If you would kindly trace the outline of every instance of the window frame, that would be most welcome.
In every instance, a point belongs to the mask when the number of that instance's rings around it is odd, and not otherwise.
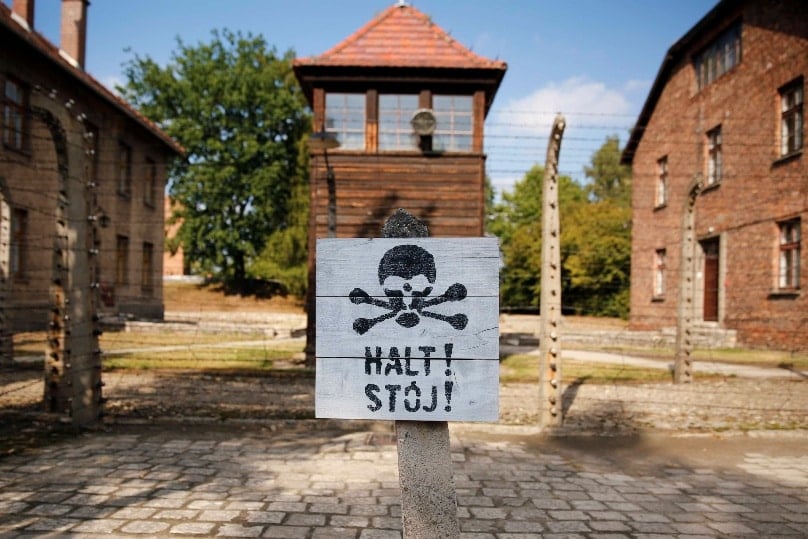
[[[27,282],[29,241],[29,214],[27,209],[21,208],[12,208],[11,212],[10,235],[9,274],[13,281],[22,282]]]
[[[115,275],[115,285],[117,286],[129,284],[129,237],[124,235],[116,235],[116,242]]]
[[[474,139],[474,96],[461,94],[433,94],[432,99],[432,108],[436,118],[436,127],[433,137],[433,150],[439,152],[449,152],[468,153],[473,151]],[[442,107],[441,102],[447,102],[448,107]],[[467,129],[463,129],[462,124],[467,124]],[[448,144],[441,143],[448,139]],[[461,144],[457,144],[460,140],[465,141]],[[462,107],[456,105],[463,103]]]
[[[117,169],[117,194],[124,198],[131,199],[132,193],[132,147],[125,142],[118,140]]]
[[[723,153],[722,149],[723,141],[723,136],[722,127],[720,124],[706,132],[706,147],[707,157],[706,162],[705,187],[707,188],[719,185],[723,178]]]
[[[801,218],[795,218],[777,222],[777,228],[778,236],[776,289],[781,292],[794,292],[800,289],[800,268],[801,246]]]
[[[652,300],[659,301],[665,298],[666,293],[667,275],[667,250],[664,248],[655,249],[654,256],[654,266]]]
[[[780,132],[779,157],[783,158],[800,153],[803,149],[804,143],[803,137],[804,123],[804,80],[802,76],[782,86],[778,91],[780,114]]]
[[[156,208],[157,189],[158,177],[157,164],[155,160],[147,157],[145,161],[146,175],[146,180],[144,188],[143,199],[144,205],[150,208]]]
[[[154,290],[154,244],[150,242],[143,242],[142,245],[141,270],[141,291],[145,294],[151,295]]]
[[[414,134],[411,122],[413,115],[419,108],[419,93],[383,93],[379,92],[378,97],[378,152],[384,152],[419,151],[419,138]]]
[[[2,127],[2,142],[5,147],[17,152],[26,153],[30,150],[30,120],[28,110],[30,98],[30,88],[23,81],[11,76],[6,76],[3,82],[3,104]],[[9,93],[10,86],[17,87],[19,94],[19,100],[13,100]]]
[[[742,32],[742,21],[738,20],[727,28],[698,53],[693,58],[693,64],[699,92],[731,71],[741,63],[743,55]]]
[[[655,208],[661,208],[666,206],[668,202],[669,176],[668,162],[668,156],[666,155],[657,160],[657,179],[655,193]]]
[[[339,150],[357,150],[362,151],[366,150],[367,116],[367,98],[366,93],[348,92],[326,92],[324,100],[324,112],[325,130],[334,133],[340,143]]]

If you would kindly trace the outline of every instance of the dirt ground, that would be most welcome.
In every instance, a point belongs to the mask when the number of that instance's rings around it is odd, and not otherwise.
[[[563,398],[563,426],[552,432],[565,436],[586,435],[629,436],[644,432],[712,433],[762,431],[808,431],[808,380],[752,380],[730,377],[722,379],[697,380],[693,384],[676,385],[668,383],[618,384],[596,384],[569,380]],[[164,424],[169,425],[208,424],[241,426],[260,424],[264,428],[320,428],[322,421],[313,419],[314,397],[314,376],[292,362],[288,369],[269,372],[173,371],[111,371],[103,373],[105,405],[104,428],[135,424]],[[65,420],[41,413],[43,386],[41,366],[0,371],[0,455],[23,450],[75,432],[65,426]],[[215,311],[276,312],[301,313],[300,305],[291,299],[279,298],[267,299],[224,296],[219,292],[190,285],[169,285],[165,289],[166,311],[205,312]],[[506,384],[500,386],[500,425],[535,427],[538,423],[538,390],[535,384]],[[620,329],[625,325],[619,320],[580,319],[575,322],[581,327]]]
[[[760,431],[808,431],[808,386],[804,381],[726,379],[680,385],[665,383],[624,385],[570,384],[564,390],[564,423],[553,433],[560,435],[628,436],[646,432],[713,433]],[[113,371],[104,373],[104,428],[130,424],[174,425],[209,424],[227,426],[261,425],[270,428],[316,428],[324,422],[313,419],[314,377],[296,370],[258,373],[150,371]],[[38,445],[71,432],[60,419],[42,413],[42,372],[38,369],[0,371],[0,456]],[[536,427],[538,421],[538,397],[536,384],[501,384],[499,425]]]

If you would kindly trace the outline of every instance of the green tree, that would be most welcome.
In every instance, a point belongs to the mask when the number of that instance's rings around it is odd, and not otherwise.
[[[171,170],[169,189],[171,196],[180,205],[174,217],[182,222],[178,235],[186,254],[196,268],[237,286],[244,282],[250,262],[264,249],[268,239],[292,225],[291,207],[295,186],[304,175],[298,159],[302,136],[311,128],[304,98],[292,71],[293,51],[279,54],[260,37],[223,30],[212,32],[211,42],[189,46],[180,40],[167,65],[161,66],[149,57],[134,55],[125,65],[126,84],[117,89],[146,116],[155,122],[186,149],[186,157]]]
[[[544,176],[544,167],[536,165],[527,172],[523,179],[517,181],[512,192],[504,192],[500,203],[495,205],[489,219],[489,231],[500,238],[504,265],[501,275],[501,304],[506,307],[524,308],[537,306],[540,292],[542,191]],[[561,175],[558,179],[559,183],[559,201],[562,235],[570,211],[586,201],[585,191],[570,177]]]
[[[582,314],[625,317],[628,313],[631,235],[631,181],[629,169],[619,164],[620,151],[618,137],[609,137],[592,158],[591,166],[584,168],[589,182],[583,187],[567,176],[559,176],[559,206],[560,212],[562,301],[564,310]],[[501,304],[506,307],[536,307],[540,292],[542,192],[544,167],[534,166],[514,187],[513,192],[503,192],[501,202],[494,205],[488,220],[488,231],[500,237],[504,266],[501,274]]]
[[[631,204],[631,172],[629,167],[620,163],[621,153],[618,136],[614,135],[608,137],[604,143],[595,153],[592,157],[590,166],[584,168],[585,175],[591,180],[587,187],[587,192],[594,201],[609,200],[620,206],[629,208]]]
[[[628,317],[631,243],[631,183],[630,168],[620,164],[620,150],[618,136],[610,136],[593,155],[591,165],[584,169],[589,181],[586,188],[590,201],[586,206],[578,209],[567,221],[567,226],[562,232],[562,251],[567,253],[563,267],[569,282],[565,303],[579,312],[594,315]]]

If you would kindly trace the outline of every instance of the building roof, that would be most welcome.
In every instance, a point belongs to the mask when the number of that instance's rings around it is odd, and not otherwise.
[[[506,62],[487,58],[475,53],[458,42],[422,12],[401,0],[383,11],[347,38],[322,54],[295,60],[294,70],[306,96],[311,103],[313,87],[325,87],[355,81],[362,81],[366,84],[375,84],[381,81],[400,87],[404,83],[411,85],[428,79],[443,87],[457,85],[485,91],[486,112],[490,107],[507,68]]]
[[[297,65],[370,67],[452,68],[457,69],[492,69],[505,71],[508,65],[503,61],[489,59],[475,53],[458,42],[426,15],[408,4],[401,2],[389,7],[343,41],[321,55],[295,60]]]
[[[711,31],[717,23],[724,20],[728,14],[732,13],[744,0],[721,0],[718,4],[690,29],[686,34],[670,47],[666,54],[657,74],[621,157],[621,164],[631,165],[638,146],[666,84],[676,68],[685,56],[689,54],[696,43],[706,33]]]
[[[52,43],[40,33],[22,26],[12,17],[12,12],[4,3],[0,2],[0,30],[5,29],[11,32],[38,51],[59,69],[86,87],[101,98],[136,122],[161,141],[172,151],[178,154],[184,154],[185,150],[179,143],[165,133],[154,123],[143,115],[124,100],[115,94],[86,72],[72,64],[60,54],[59,48]]]

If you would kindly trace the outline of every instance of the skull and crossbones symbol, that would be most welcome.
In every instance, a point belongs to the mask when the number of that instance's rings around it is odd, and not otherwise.
[[[368,304],[383,308],[390,311],[375,318],[356,318],[353,323],[353,330],[361,336],[382,321],[394,318],[399,325],[407,328],[416,327],[422,316],[446,322],[458,330],[465,329],[469,318],[464,314],[445,315],[423,310],[446,302],[460,301],[466,298],[467,291],[465,286],[459,283],[452,284],[441,296],[430,297],[436,278],[436,269],[433,255],[421,247],[414,245],[398,245],[385,253],[379,263],[378,279],[388,300],[376,298],[360,288],[354,288],[348,296],[353,304]]]

